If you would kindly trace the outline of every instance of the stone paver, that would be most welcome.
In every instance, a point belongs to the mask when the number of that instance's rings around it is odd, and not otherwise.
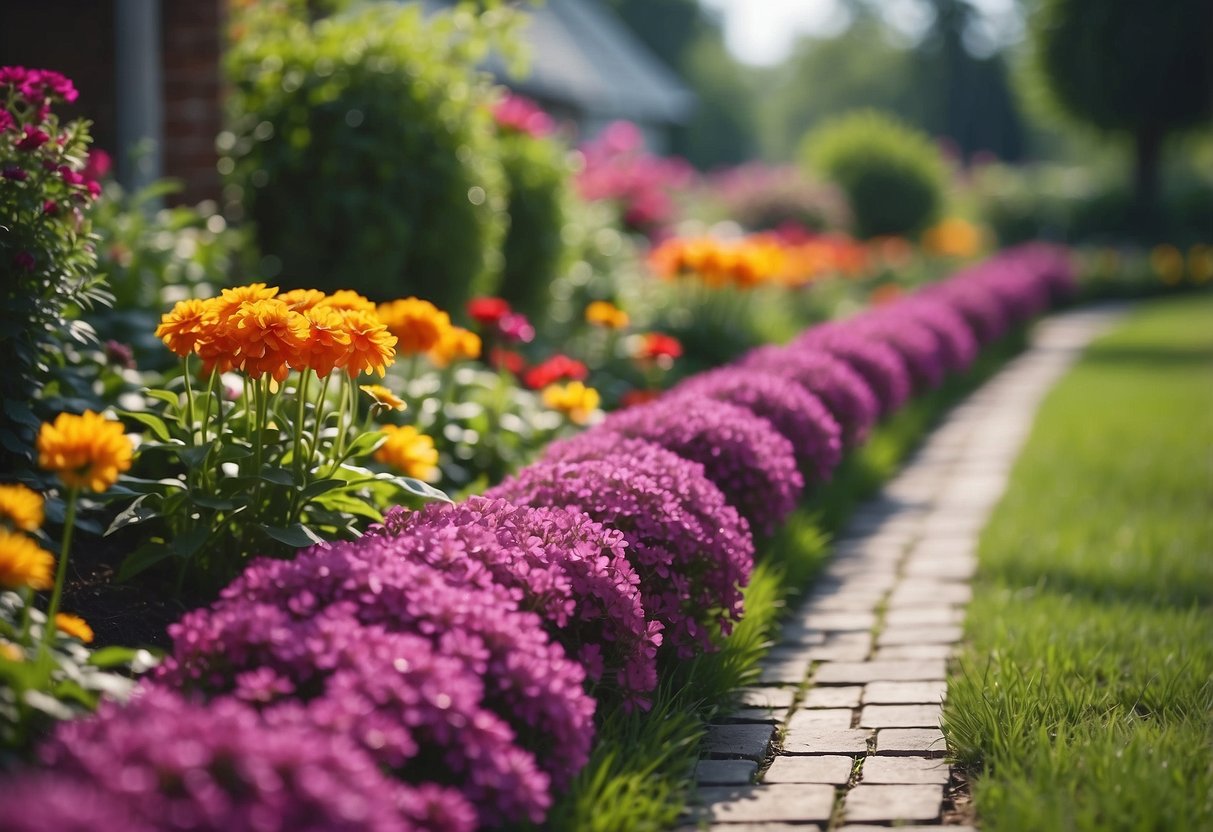
[[[696,781],[701,785],[715,786],[720,785],[735,785],[750,784],[757,770],[758,764],[750,760],[700,760],[697,764],[695,773]]]
[[[807,709],[857,708],[860,704],[864,688],[860,686],[854,686],[832,687],[823,686],[810,688],[800,706]]]
[[[876,755],[898,755],[943,756],[947,752],[943,734],[938,728],[887,728],[877,731]]]
[[[943,798],[943,788],[938,785],[873,785],[860,783],[846,795],[844,816],[847,821],[885,821],[890,822],[931,820],[939,817]]]
[[[831,755],[821,756],[779,756],[774,759],[762,779],[764,783],[821,783],[839,785],[845,784],[849,781],[854,765],[854,758],[847,756]]]
[[[737,725],[711,725],[701,747],[703,754],[731,757],[743,757],[755,760],[765,759],[774,731],[773,726],[761,724],[741,724]]]
[[[938,705],[924,704],[914,705],[868,705],[862,708],[859,726],[868,728],[936,727],[939,723],[940,709]]]
[[[837,788],[842,788],[842,823],[833,832],[923,832],[940,829],[944,790],[952,775],[943,759],[947,747],[939,727],[948,660],[963,639],[964,607],[970,602],[979,536],[998,502],[1040,400],[1083,348],[1117,313],[1096,310],[1062,314],[1037,327],[1032,347],[951,413],[875,499],[860,507],[832,544],[833,556],[799,610],[793,612],[763,666],[760,686],[745,691],[736,711],[711,728],[703,747],[704,758],[698,767],[699,799],[711,805],[696,812],[694,818],[726,832],[807,832],[829,828]],[[756,785],[747,785],[767,758],[780,725],[784,727],[780,750]],[[862,764],[858,784],[847,790],[856,762]],[[948,832],[976,832],[971,827],[947,826]]]
[[[936,758],[914,757],[870,756],[864,761],[862,771],[862,782],[870,784],[930,784],[945,785],[950,778],[950,770],[945,762]]]
[[[773,784],[764,786],[734,787],[712,787],[700,789],[696,797],[701,805],[694,813],[715,823],[758,822],[828,821],[833,811],[835,790],[833,786],[825,784]]]
[[[862,698],[863,704],[896,704],[941,703],[946,695],[946,682],[942,679],[930,681],[916,682],[874,682],[865,686]]]

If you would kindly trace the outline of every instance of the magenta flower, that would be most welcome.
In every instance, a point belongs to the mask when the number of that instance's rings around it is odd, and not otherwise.
[[[24,151],[32,151],[39,148],[50,140],[49,134],[33,125],[28,124],[24,126],[23,137],[17,141],[14,145],[16,149]]]
[[[908,400],[911,390],[910,374],[903,359],[888,345],[867,338],[862,334],[847,326],[847,322],[832,322],[811,328],[794,340],[792,349],[806,348],[826,352],[852,367],[863,378],[878,399],[881,414],[886,416],[897,410]]]

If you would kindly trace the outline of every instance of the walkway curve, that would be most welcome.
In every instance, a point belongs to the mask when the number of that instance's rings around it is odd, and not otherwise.
[[[947,825],[956,832],[967,829],[955,801],[964,791],[944,760],[946,747],[939,725],[949,662],[961,640],[965,605],[970,601],[978,538],[1001,494],[1042,399],[1090,342],[1124,315],[1123,305],[1110,305],[1058,314],[1040,322],[1032,332],[1029,348],[949,414],[878,498],[861,506],[835,544],[832,558],[798,611],[791,615],[764,666],[760,686],[745,691],[742,709],[710,728],[696,773],[699,785],[689,827],[731,832],[832,830],[862,832],[896,825],[903,832]]]

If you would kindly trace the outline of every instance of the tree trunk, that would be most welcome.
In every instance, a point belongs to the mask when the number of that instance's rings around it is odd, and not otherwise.
[[[1152,126],[1145,126],[1138,131],[1135,138],[1135,160],[1134,197],[1135,219],[1138,225],[1137,232],[1147,234],[1153,231],[1157,224],[1157,205],[1159,185],[1159,171],[1164,132]]]

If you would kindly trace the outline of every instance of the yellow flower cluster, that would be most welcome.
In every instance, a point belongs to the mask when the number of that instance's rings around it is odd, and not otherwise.
[[[372,409],[403,411],[407,409],[407,403],[388,388],[382,385],[363,385],[359,388],[373,400]]]
[[[453,325],[448,314],[429,302],[415,297],[409,297],[382,304],[376,308],[378,317],[398,340],[397,347],[401,355],[426,355],[435,366],[444,367],[456,360],[478,358],[481,350],[481,338],[473,332]]]
[[[546,387],[542,392],[542,399],[545,406],[565,414],[574,424],[586,424],[600,405],[600,396],[597,390],[579,381],[572,381],[564,385],[556,384]]]
[[[119,474],[131,468],[133,447],[121,424],[92,411],[86,411],[80,415],[61,413],[50,423],[42,424],[37,440],[38,463],[41,468],[56,473],[62,482],[70,488],[87,488],[99,493],[104,492],[117,481]]]
[[[24,534],[0,528],[0,586],[12,589],[27,587],[37,590],[49,589],[53,584],[54,559],[52,555],[38,546],[33,539]]]
[[[586,322],[591,325],[611,329],[622,329],[627,327],[629,323],[629,317],[627,313],[608,301],[594,301],[587,305],[584,313]]]
[[[224,290],[218,298],[182,300],[163,316],[155,333],[171,351],[183,357],[192,353],[201,357],[206,372],[239,369],[255,380],[267,375],[281,382],[291,370],[311,370],[323,377],[340,368],[352,378],[364,372],[383,375],[394,360],[397,339],[378,318],[374,304],[354,291],[342,290],[329,295],[315,290],[295,290],[280,294],[278,288],[258,283]]]
[[[434,479],[439,471],[437,467],[439,456],[432,438],[420,433],[414,426],[400,426],[388,424],[381,427],[381,432],[387,436],[387,440],[376,450],[374,457],[377,461],[400,470],[407,476],[426,481]]]
[[[693,275],[711,287],[731,286],[747,288],[763,285],[799,286],[824,277],[838,274],[853,275],[861,273],[868,268],[870,257],[861,244],[843,235],[823,235],[800,240],[786,240],[775,234],[761,233],[730,241],[707,237],[669,239],[650,252],[649,264],[658,275],[666,278]]]
[[[54,620],[56,629],[87,644],[94,640],[94,633],[92,629],[83,618],[69,613],[56,613]]]
[[[984,242],[984,233],[979,226],[958,217],[948,217],[924,231],[922,238],[922,246],[928,253],[945,257],[966,258],[974,256],[982,250]]]
[[[1,484],[0,489],[0,522],[8,525],[14,530],[33,532],[40,528],[44,519],[44,501],[41,495],[26,486],[18,484]]]

